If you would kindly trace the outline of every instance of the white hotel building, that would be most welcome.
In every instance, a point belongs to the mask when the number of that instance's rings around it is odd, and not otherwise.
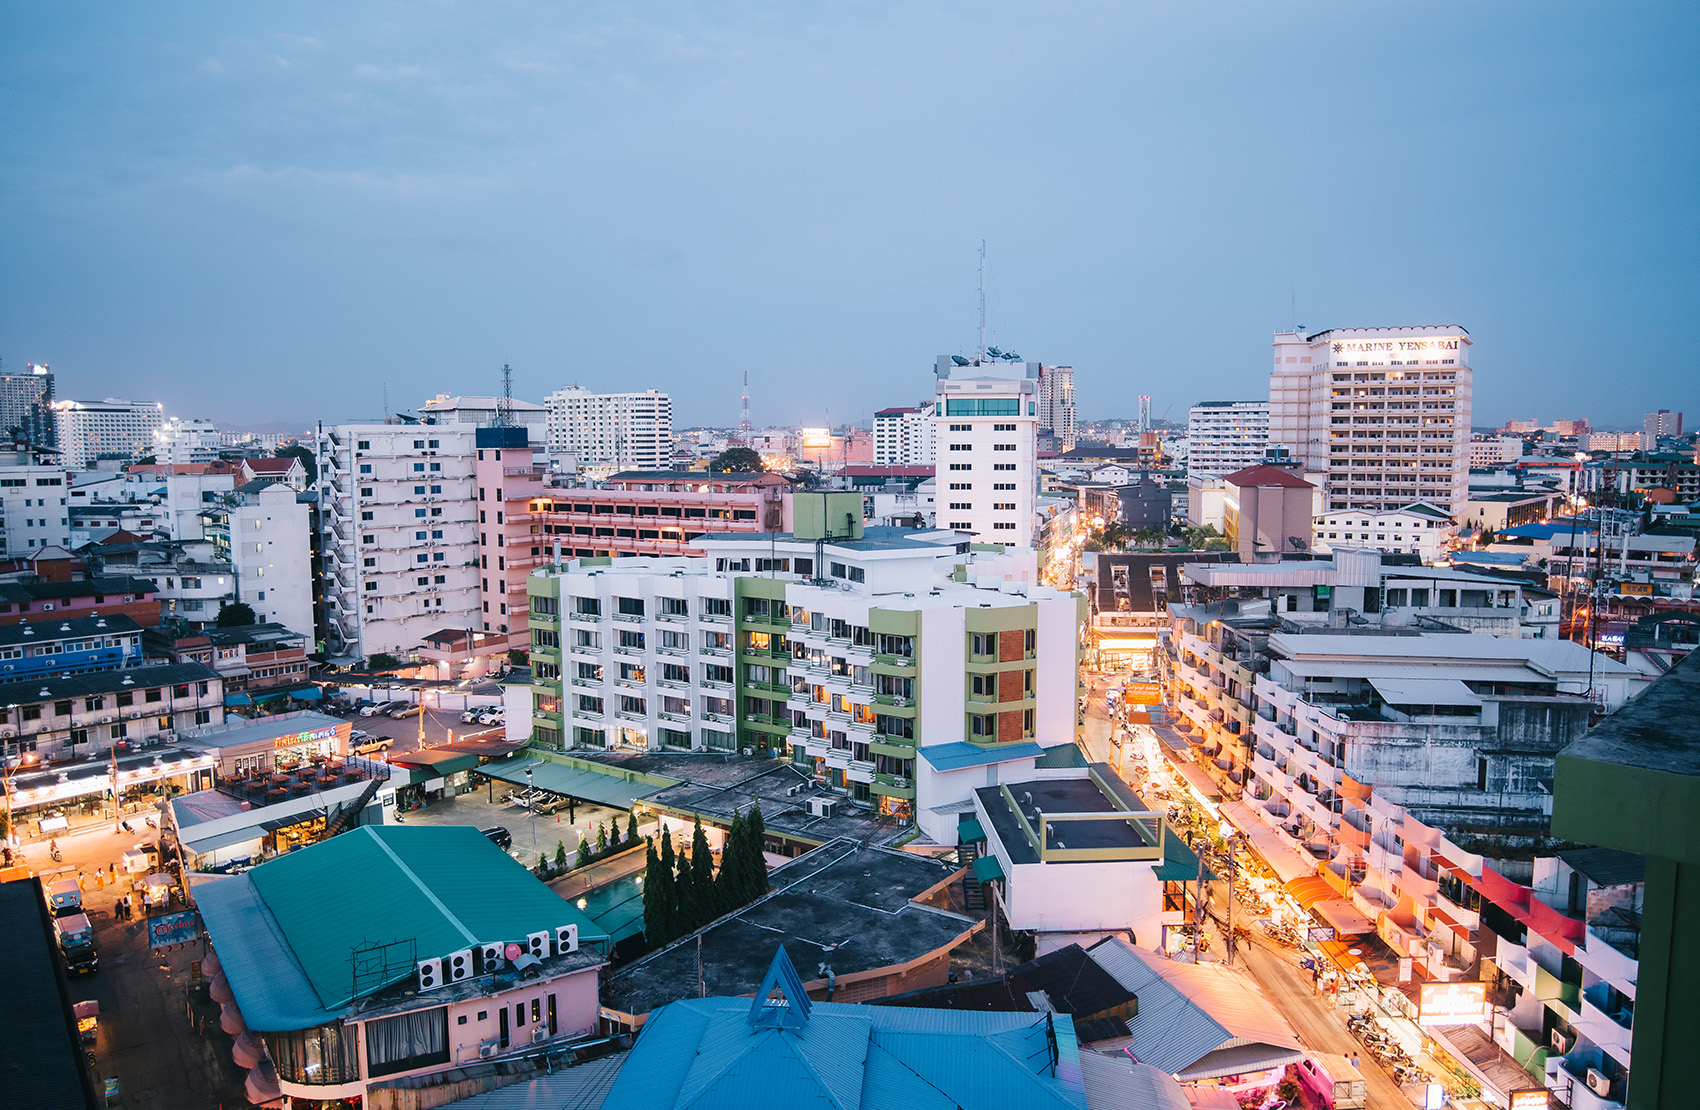
[[[861,527],[859,494],[799,495],[794,534],[701,537],[706,556],[574,560],[534,571],[528,579],[533,672],[533,744],[629,750],[743,750],[769,752],[807,770],[822,787],[900,819],[915,821],[938,843],[955,844],[958,814],[972,810],[972,788],[1029,778],[1047,750],[1074,742],[1079,603],[1071,594],[1006,580],[1003,556],[969,553],[966,537],[946,531]],[[837,538],[826,538],[826,524],[849,516]]]
[[[1037,547],[1037,448],[1039,363],[961,362],[950,356],[939,356],[933,418],[936,425],[936,519],[941,527],[972,534],[976,542],[1020,549]]]
[[[933,466],[936,461],[936,424],[933,418],[933,403],[910,407],[893,407],[880,410],[873,415],[875,465],[908,466]]]
[[[154,452],[157,433],[163,425],[163,405],[158,402],[140,402],[109,398],[99,402],[67,400],[53,402],[53,410],[58,444],[65,466],[76,468],[89,468],[102,456],[127,460]]]
[[[1265,401],[1200,401],[1189,410],[1187,438],[1187,467],[1189,476],[1220,478],[1263,463],[1269,440],[1269,403]]]
[[[431,633],[443,628],[476,629],[481,621],[478,531],[479,513],[497,507],[478,503],[475,486],[475,425],[357,424],[318,428],[317,447],[322,563],[321,587],[330,656],[349,659],[387,652],[405,658]]]
[[[1421,500],[1456,516],[1467,501],[1473,381],[1469,360],[1470,338],[1463,327],[1446,325],[1328,330],[1308,335],[1279,331],[1274,338],[1274,367],[1270,378],[1269,443],[1287,448],[1306,471],[1327,473],[1328,509],[1394,510]]]
[[[569,460],[578,467],[617,470],[664,470],[669,468],[673,443],[670,395],[651,389],[637,392],[598,394],[574,385],[545,396],[547,410],[547,450],[551,459]]]

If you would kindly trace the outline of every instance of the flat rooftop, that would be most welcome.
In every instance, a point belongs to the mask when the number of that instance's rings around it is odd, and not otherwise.
[[[1035,832],[1041,828],[1042,814],[1081,813],[1119,813],[1131,808],[1140,812],[1147,808],[1133,795],[1126,799],[1107,795],[1097,781],[1089,777],[1073,779],[1043,779],[1007,784],[1010,795]],[[1046,848],[1096,849],[1115,848],[1131,849],[1149,847],[1155,842],[1144,829],[1129,819],[1123,818],[1087,821],[1070,821],[1053,825],[1046,834]],[[1039,857],[1000,787],[980,787],[976,793],[1013,863],[1039,863]]]
[[[274,715],[250,720],[233,718],[225,724],[196,730],[182,735],[180,741],[184,746],[204,750],[216,750],[284,736],[318,731],[344,724],[343,720],[313,711],[302,711],[295,713]]]
[[[770,873],[771,892],[765,898],[701,930],[702,985],[708,996],[750,996],[758,989],[777,945],[783,944],[806,982],[818,979],[817,966],[827,963],[838,977],[904,964],[954,946],[982,925],[978,920],[911,901],[954,876],[959,868],[922,856],[838,839]],[[611,1010],[640,1016],[675,1000],[697,997],[698,946],[694,934],[610,976],[606,995]]]

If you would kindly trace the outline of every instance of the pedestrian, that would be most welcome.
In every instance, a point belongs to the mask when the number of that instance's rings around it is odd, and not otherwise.
[[[1361,1070],[1360,1060],[1358,1052],[1354,1051],[1351,1057],[1350,1062],[1354,1070]]]

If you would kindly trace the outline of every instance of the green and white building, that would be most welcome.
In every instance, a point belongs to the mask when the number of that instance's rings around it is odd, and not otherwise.
[[[1022,580],[1019,558],[975,547],[959,532],[862,527],[858,494],[798,495],[791,533],[701,537],[705,556],[572,560],[540,568],[528,577],[532,635],[534,747],[766,753],[808,769],[821,787],[919,826],[936,841],[954,844],[957,813],[972,810],[972,789],[1030,777],[1046,749],[1073,743],[1083,599]]]

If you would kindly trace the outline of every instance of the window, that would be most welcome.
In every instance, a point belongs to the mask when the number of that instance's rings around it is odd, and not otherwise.
[[[640,631],[621,629],[619,635],[619,644],[621,648],[641,651],[644,647],[644,633]]]
[[[972,693],[979,697],[990,700],[995,699],[997,694],[997,673],[977,674],[970,675]]]
[[[661,614],[665,616],[676,616],[680,617],[688,615],[688,608],[686,600],[682,598],[663,597],[659,599]]]
[[[949,431],[954,432],[967,432],[972,431],[972,426],[968,424],[949,424]]]
[[[997,452],[1012,452],[1017,449],[1017,445],[1013,444],[994,444],[993,449]]]
[[[948,398],[945,404],[945,416],[1007,416],[1020,414],[1020,400],[1016,398]]]
[[[373,1019],[365,1021],[368,1075],[375,1076],[392,1074],[450,1061],[446,1006],[423,1011]]]
[[[967,444],[953,444],[955,443],[949,445],[949,450],[953,452],[966,451],[971,450],[971,445]]]
[[[972,483],[966,482],[954,482],[949,484],[949,489],[953,491],[968,491],[972,490]]]
[[[994,491],[1014,491],[1016,487],[1014,483],[994,483],[993,487]]]
[[[1012,432],[1016,431],[1016,424],[1009,424],[1000,423],[992,425],[995,432]]]
[[[995,471],[1015,471],[1016,465],[1012,463],[994,463],[993,467]]]
[[[997,714],[969,714],[969,730],[971,735],[979,737],[995,738],[997,734]]]
[[[952,471],[971,471],[972,467],[972,463],[951,463],[948,468]]]
[[[604,711],[604,703],[601,697],[586,695],[579,695],[578,700],[578,712],[593,715],[601,715]]]
[[[962,502],[953,502],[948,505],[950,510],[961,511],[971,511],[972,507],[972,503]]]
[[[976,633],[971,635],[970,651],[972,655],[987,656],[995,656],[997,652],[997,633]]]

